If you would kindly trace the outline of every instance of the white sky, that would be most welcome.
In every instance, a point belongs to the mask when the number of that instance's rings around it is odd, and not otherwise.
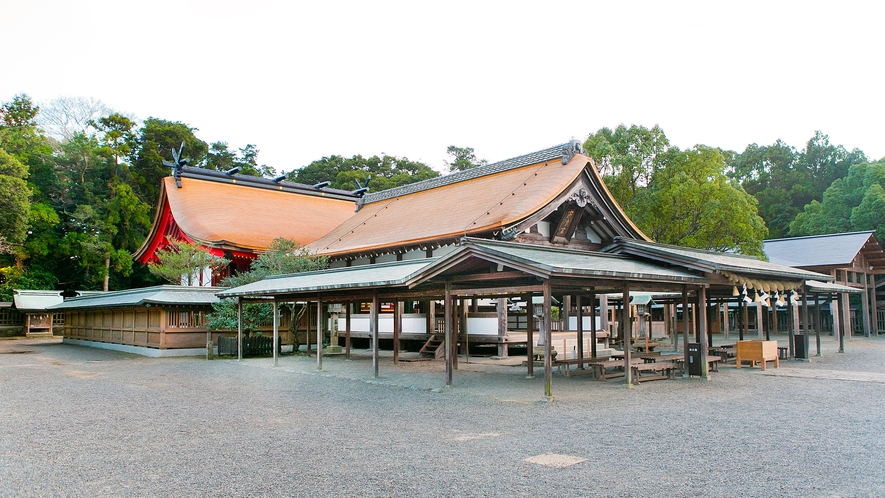
[[[236,149],[252,142],[260,148],[259,162],[286,172],[324,156],[385,153],[420,160],[442,170],[447,145],[472,146],[480,158],[497,161],[554,145],[620,124],[661,125],[673,145],[685,148],[699,143],[740,151],[749,143],[770,144],[779,138],[800,149],[818,128],[836,144],[862,149],[873,160],[885,156],[885,88],[883,82],[885,38],[881,34],[885,2],[564,2],[546,1],[344,2],[186,1],[0,0],[0,100],[7,101],[23,91],[39,102],[63,96],[96,97],[117,111],[187,123],[207,142],[223,140]]]

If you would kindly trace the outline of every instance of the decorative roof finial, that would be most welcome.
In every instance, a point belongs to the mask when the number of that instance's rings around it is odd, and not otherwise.
[[[163,165],[172,168],[171,173],[174,178],[178,188],[182,188],[181,179],[181,171],[183,166],[187,165],[189,158],[181,159],[181,154],[183,150],[185,143],[183,140],[178,151],[172,148],[172,156],[175,161],[171,162],[163,160]]]
[[[575,155],[583,153],[582,147],[579,141],[573,138],[571,140],[562,146],[562,164],[564,165],[568,164]]]

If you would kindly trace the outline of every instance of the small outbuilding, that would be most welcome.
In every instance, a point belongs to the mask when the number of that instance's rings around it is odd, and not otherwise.
[[[212,304],[219,300],[214,294],[224,289],[215,287],[189,287],[163,285],[152,287],[119,291],[90,293],[69,299],[50,308],[52,312],[64,314],[64,327],[63,342],[122,351],[156,357],[165,356],[186,356],[206,353],[207,342],[214,341],[218,333],[210,332],[206,326],[206,317],[211,312]]]

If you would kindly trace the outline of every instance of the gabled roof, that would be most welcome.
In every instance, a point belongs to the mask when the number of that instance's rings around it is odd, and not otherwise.
[[[610,224],[616,234],[645,238],[611,198],[589,158],[579,153],[579,146],[573,141],[526,155],[401,187],[366,195],[356,214],[326,235],[308,246],[311,251],[328,256],[389,251],[393,249],[453,242],[463,236],[495,236],[546,208],[585,175],[587,180],[598,187],[589,198],[589,202],[602,204],[601,209],[605,209],[600,223]]]
[[[306,245],[320,237],[353,215],[357,197],[346,191],[326,189],[241,175],[227,175],[221,172],[184,167],[182,172],[179,189],[173,176],[164,178],[157,212],[151,232],[142,246],[135,254],[135,259],[142,262],[150,260],[156,250],[165,243],[165,236],[181,233],[185,239],[213,248],[255,252],[262,252],[276,237],[284,237]]]
[[[833,281],[830,276],[768,262],[749,256],[703,250],[669,245],[652,242],[617,238],[614,243],[603,249],[603,252],[641,257],[707,273],[727,273],[733,275],[739,275],[744,279],[750,278],[760,280],[780,279],[800,282],[806,280]]]
[[[544,277],[559,276],[588,277],[621,280],[664,281],[671,283],[705,283],[707,279],[684,271],[631,258],[610,254],[580,250],[471,238],[465,238],[458,249],[440,259],[434,266],[438,268],[450,266],[457,261],[476,255],[482,255],[483,259],[493,261]],[[434,269],[429,267],[424,271],[429,274],[434,273]]]
[[[65,310],[83,308],[90,308],[94,309],[103,308],[138,306],[149,304],[154,305],[211,305],[219,300],[214,294],[223,289],[219,287],[194,287],[167,285],[162,285],[151,287],[116,291],[93,293],[67,299],[62,303],[52,306],[50,310]]]
[[[856,232],[799,237],[768,240],[764,241],[764,250],[770,261],[782,265],[795,267],[850,266],[859,253],[863,251],[870,262],[875,265],[885,265],[885,252],[875,238],[875,231]]]

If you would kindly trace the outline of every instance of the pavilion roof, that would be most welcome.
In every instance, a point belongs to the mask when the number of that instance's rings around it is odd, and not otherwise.
[[[270,277],[263,280],[220,292],[219,297],[248,297],[314,293],[320,291],[347,290],[396,287],[415,287],[447,272],[453,273],[488,272],[489,261],[531,275],[547,277],[594,278],[620,282],[624,280],[684,284],[701,284],[707,282],[705,278],[683,271],[625,257],[580,250],[548,247],[471,238],[464,238],[455,250],[443,257],[340,268]],[[464,265],[467,260],[481,260],[487,262],[477,270],[477,265]]]
[[[63,302],[50,307],[51,310],[63,310],[85,308],[93,308],[91,309],[151,305],[211,305],[219,300],[214,294],[223,289],[218,287],[195,287],[168,285],[117,291],[101,292],[92,292],[76,297],[68,298]]]
[[[604,252],[634,256],[708,273],[724,273],[734,284],[747,283],[754,287],[759,287],[758,282],[777,281],[789,281],[798,284],[806,280],[833,281],[831,276],[769,262],[750,256],[696,249],[644,241],[617,238],[614,243],[603,249]]]
[[[859,253],[863,252],[869,262],[874,265],[885,265],[885,252],[874,236],[875,231],[859,231],[861,232],[844,233],[808,236],[768,240],[764,241],[764,250],[770,261],[781,265],[795,267],[850,266]]]

